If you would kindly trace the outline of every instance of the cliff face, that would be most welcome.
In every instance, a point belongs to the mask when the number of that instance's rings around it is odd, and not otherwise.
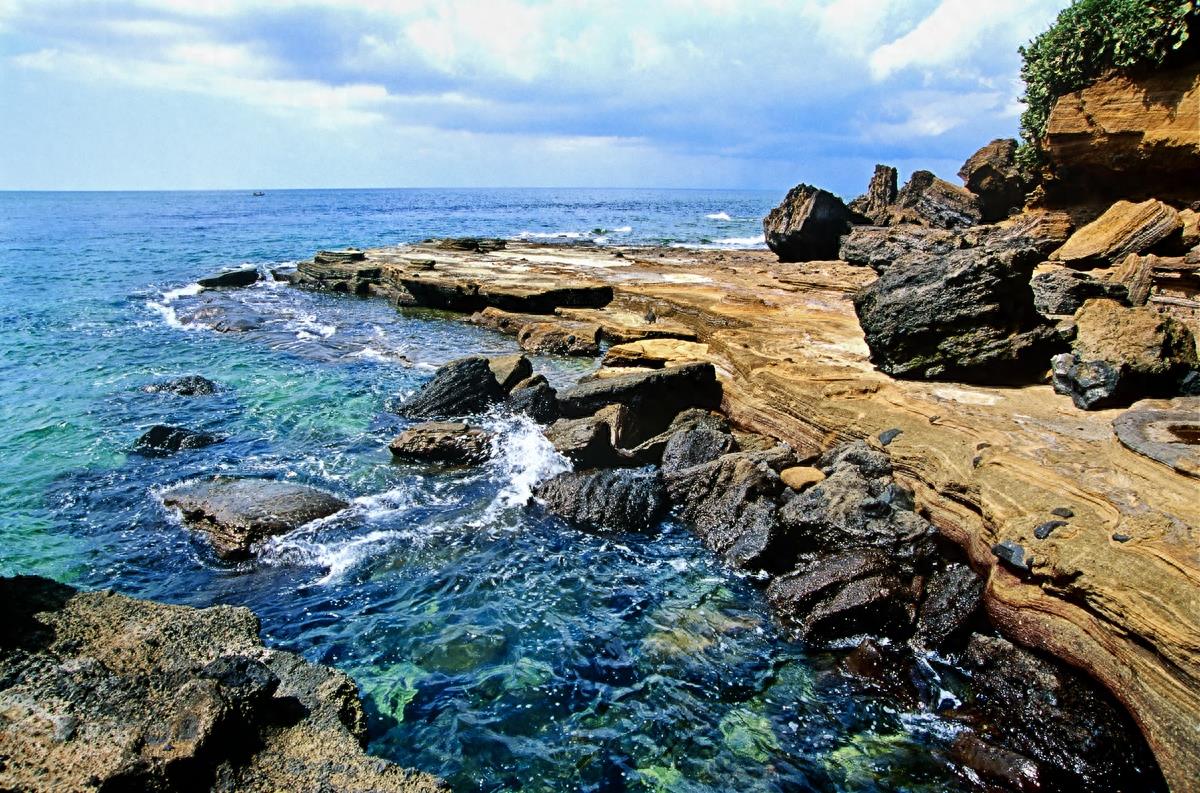
[[[1200,200],[1200,84],[1200,60],[1182,66],[1145,75],[1110,75],[1082,90],[1059,98],[1051,111],[1044,144],[1053,177],[1045,183],[1048,200],[1056,204],[1068,205],[1124,199],[1139,200],[1150,198],[1185,203]]]

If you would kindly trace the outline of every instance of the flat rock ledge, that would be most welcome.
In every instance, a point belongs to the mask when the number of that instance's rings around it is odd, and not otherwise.
[[[366,718],[352,680],[342,673],[261,644],[258,619],[247,609],[226,606],[198,609],[139,600],[105,591],[86,592],[40,577],[0,578],[0,601],[6,605],[6,628],[0,635],[0,789],[30,792],[143,790],[166,791],[202,790],[265,793],[283,790],[424,793],[446,790],[435,777],[407,770],[364,752]]]

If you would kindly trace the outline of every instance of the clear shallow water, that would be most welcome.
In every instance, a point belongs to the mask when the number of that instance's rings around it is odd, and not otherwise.
[[[687,530],[668,521],[656,536],[602,536],[572,529],[523,506],[532,483],[563,468],[533,427],[501,414],[482,419],[499,432],[497,459],[475,470],[450,472],[392,464],[385,444],[405,423],[387,408],[426,379],[434,366],[466,352],[512,352],[513,341],[433,312],[396,312],[383,302],[309,293],[266,282],[227,297],[266,318],[260,331],[223,335],[182,323],[198,276],[246,261],[264,268],[305,257],[321,247],[383,244],[448,234],[509,236],[599,230],[613,242],[702,244],[721,239],[754,240],[759,218],[778,197],[764,192],[522,191],[324,191],[272,193],[262,199],[234,193],[0,195],[0,574],[34,573],[176,603],[247,605],[261,615],[266,641],[350,672],[363,689],[371,718],[372,752],[446,777],[458,790],[954,790],[963,783],[940,758],[946,725],[925,715],[898,713],[833,671],[833,658],[808,654],[779,635],[755,586],[717,565]],[[225,564],[163,508],[156,494],[175,483],[217,472],[294,478],[351,499],[349,511],[270,542],[256,562]],[[227,436],[222,444],[157,460],[127,453],[132,442],[152,423],[178,424]],[[216,396],[189,398],[141,391],[149,381],[189,373],[203,373],[223,386]],[[589,364],[543,358],[534,365],[561,383],[577,377]]]

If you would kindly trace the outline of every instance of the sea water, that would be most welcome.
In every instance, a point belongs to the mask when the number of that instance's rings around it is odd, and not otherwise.
[[[903,711],[836,671],[836,658],[792,643],[771,618],[758,583],[723,567],[685,527],[669,519],[648,535],[599,534],[572,528],[526,505],[533,485],[567,467],[531,424],[499,412],[477,419],[497,434],[495,457],[481,467],[448,471],[392,462],[386,443],[407,424],[391,410],[439,365],[464,353],[513,353],[514,341],[438,312],[394,309],[384,301],[306,292],[269,280],[221,297],[262,320],[252,333],[218,333],[186,321],[186,306],[198,299],[197,277],[247,263],[267,272],[324,248],[383,245],[440,236],[473,235],[631,245],[762,246],[760,218],[780,197],[762,192],[599,190],[372,190],[334,191],[139,193],[0,193],[0,574],[43,574],[77,585],[181,604],[249,606],[261,617],[265,642],[348,672],[359,685],[370,717],[370,752],[442,776],[457,790],[592,791],[955,790],[965,781],[942,754],[949,727],[936,717]],[[280,478],[326,488],[351,502],[343,513],[266,542],[252,562],[224,563],[159,500],[165,488],[216,473]],[[129,452],[137,436],[157,422],[223,435],[223,443],[158,459]],[[220,383],[215,396],[187,397],[142,391],[147,383],[194,372]],[[533,364],[558,385],[573,382],[592,362],[542,357]]]

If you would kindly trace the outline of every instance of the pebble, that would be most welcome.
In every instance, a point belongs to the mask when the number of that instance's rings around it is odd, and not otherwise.
[[[1067,522],[1060,520],[1052,520],[1041,524],[1034,529],[1034,536],[1038,539],[1047,539],[1055,529],[1068,525]]]

